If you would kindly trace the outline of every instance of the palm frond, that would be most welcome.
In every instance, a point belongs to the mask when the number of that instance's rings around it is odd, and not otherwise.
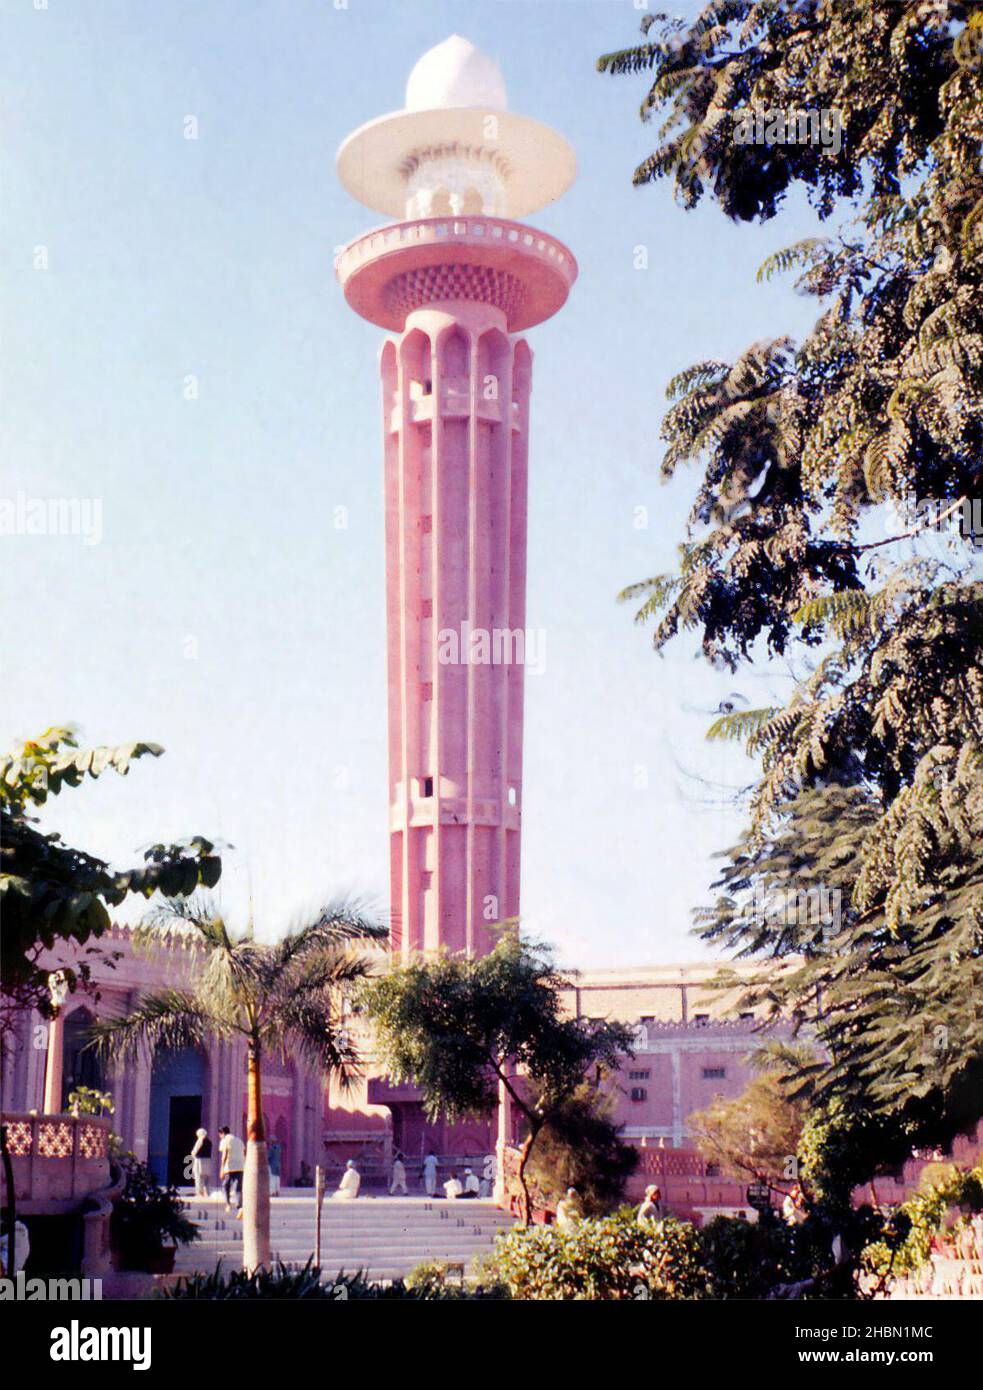
[[[333,900],[323,907],[313,920],[292,931],[270,949],[278,969],[286,969],[295,961],[355,941],[385,941],[388,935],[388,928],[370,907],[350,897]]]
[[[285,1002],[278,1010],[269,1030],[269,1046],[298,1058],[315,1074],[334,1076],[345,1090],[349,1089],[360,1074],[360,1061],[358,1051],[347,1030],[327,1013],[323,1001],[313,998]]]
[[[90,1043],[106,1060],[121,1061],[144,1045],[151,1050],[173,1050],[203,1046],[210,1036],[225,1035],[228,1031],[224,1022],[205,1008],[195,993],[174,989],[164,989],[144,996],[128,1014],[98,1019],[89,1030]]]
[[[134,937],[145,945],[160,940],[198,938],[206,949],[227,949],[233,944],[223,919],[209,894],[196,893],[188,897],[167,898],[151,909],[145,915]]]
[[[707,741],[751,739],[779,713],[778,707],[762,707],[762,708],[728,713],[715,720],[708,730],[706,736]]]

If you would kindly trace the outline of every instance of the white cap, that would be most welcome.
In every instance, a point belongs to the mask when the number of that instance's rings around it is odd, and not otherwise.
[[[508,111],[505,83],[498,63],[459,35],[453,35],[421,56],[408,77],[405,109],[374,119],[351,134],[340,146],[336,161],[339,180],[355,198],[377,211],[397,218],[478,213],[492,216],[523,217],[555,200],[571,185],[576,173],[576,159],[570,144],[548,125]]]

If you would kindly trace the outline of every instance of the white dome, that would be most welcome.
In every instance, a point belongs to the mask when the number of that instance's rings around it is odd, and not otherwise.
[[[463,37],[455,34],[423,55],[412,69],[407,83],[405,110],[421,111],[445,108],[479,108],[505,111],[508,105],[504,79],[498,64]]]

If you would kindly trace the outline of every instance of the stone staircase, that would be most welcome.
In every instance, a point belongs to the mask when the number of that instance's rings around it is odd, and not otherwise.
[[[978,1214],[935,1240],[928,1259],[918,1270],[893,1278],[879,1296],[891,1299],[930,1299],[983,1300],[983,1215]],[[866,1289],[874,1288],[878,1283],[871,1275],[866,1278]]]
[[[405,1276],[423,1260],[441,1260],[463,1267],[465,1274],[474,1255],[492,1251],[495,1234],[510,1228],[514,1219],[487,1199],[451,1201],[369,1195],[352,1202],[337,1202],[326,1196],[322,1206],[321,1266],[326,1275],[362,1270],[371,1280],[386,1281]],[[224,1268],[239,1268],[242,1255],[242,1223],[226,1214],[221,1196],[197,1199],[187,1195],[188,1214],[200,1229],[201,1238],[191,1245],[178,1247],[174,1273],[213,1272],[220,1258]],[[315,1234],[315,1199],[309,1189],[286,1189],[271,1201],[271,1253],[288,1267],[301,1267],[313,1255]]]

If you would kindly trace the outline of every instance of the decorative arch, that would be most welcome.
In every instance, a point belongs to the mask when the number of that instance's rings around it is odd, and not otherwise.
[[[482,195],[477,188],[470,186],[464,191],[461,210],[462,214],[472,216],[481,215],[484,211]]]
[[[186,1161],[193,1143],[195,1131],[202,1123],[204,1097],[208,1092],[209,1068],[207,1056],[202,1049],[186,1048],[174,1051],[159,1049],[154,1055],[151,1079],[148,1160],[158,1180],[184,1185],[190,1182],[190,1172],[186,1173]]]
[[[61,1101],[62,1112],[67,1110],[69,1093],[81,1086],[103,1091],[105,1084],[105,1075],[102,1062],[96,1051],[88,1046],[90,1039],[90,1030],[96,1017],[87,1006],[81,1005],[67,1015],[64,1022],[62,1055],[63,1059],[63,1083]]]

